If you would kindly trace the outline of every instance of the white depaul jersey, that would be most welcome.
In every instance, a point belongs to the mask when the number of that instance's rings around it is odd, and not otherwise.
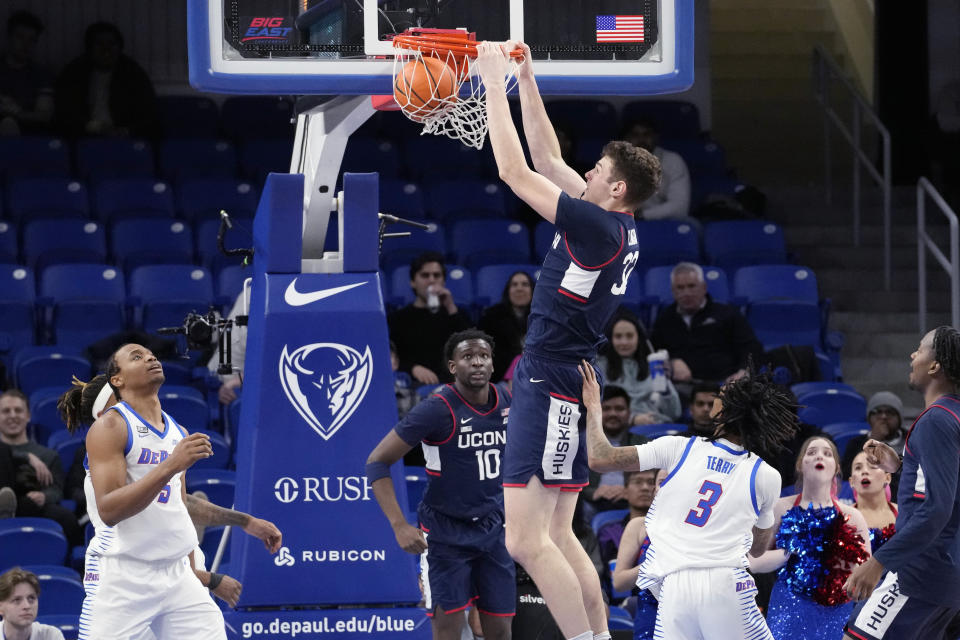
[[[84,484],[88,513],[95,528],[95,535],[88,548],[88,554],[107,556],[118,556],[145,561],[161,561],[185,558],[198,543],[197,535],[182,498],[183,473],[176,474],[146,509],[110,527],[106,526],[99,515],[88,465]],[[168,414],[163,413],[163,432],[159,431],[140,416],[123,401],[108,409],[115,410],[124,418],[127,428],[127,441],[125,449],[126,469],[126,483],[130,484],[142,478],[172,453],[177,443],[187,434]]]
[[[653,586],[670,573],[689,568],[732,567],[748,568],[746,554],[753,543],[752,527],[769,528],[774,524],[773,508],[779,496],[781,479],[778,472],[757,456],[724,439],[712,442],[698,437],[665,436],[637,447],[640,469],[660,468],[669,470],[645,518],[647,534],[651,541],[636,583],[642,588]]]

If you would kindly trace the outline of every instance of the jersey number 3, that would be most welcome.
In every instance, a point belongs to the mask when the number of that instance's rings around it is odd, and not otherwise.
[[[686,523],[701,527],[705,525],[711,516],[713,507],[714,507],[722,494],[722,486],[715,482],[707,480],[703,482],[698,494],[704,496],[694,508],[690,510],[685,520]]]
[[[639,251],[634,251],[624,255],[622,275],[620,282],[614,284],[611,288],[611,293],[615,295],[624,295],[626,291],[628,280],[633,270],[637,263],[639,255]]]

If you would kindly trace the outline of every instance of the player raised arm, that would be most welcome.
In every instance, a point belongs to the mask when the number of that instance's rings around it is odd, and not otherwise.
[[[615,447],[611,445],[602,428],[602,414],[600,390],[592,364],[584,360],[578,367],[583,378],[582,400],[587,410],[586,425],[588,464],[592,470],[600,472],[619,470],[637,470],[639,461],[635,446]]]
[[[126,462],[124,454],[127,438],[127,428],[123,418],[114,411],[110,411],[93,423],[86,439],[91,477],[100,516],[107,526],[111,526],[138,513],[150,505],[173,476],[182,472],[198,460],[213,455],[208,436],[201,434],[191,434],[178,443],[171,455],[140,479],[130,484],[126,484]]]
[[[421,553],[428,547],[422,530],[409,524],[397,500],[395,489],[389,470],[390,466],[400,460],[412,447],[400,438],[395,430],[391,430],[372,451],[367,460],[366,467],[366,474],[370,482],[375,497],[380,507],[393,529],[398,544],[403,550],[413,554]]]
[[[498,168],[499,176],[517,196],[548,221],[555,222],[557,205],[562,190],[547,178],[530,169],[526,162],[517,132],[510,114],[504,82],[507,73],[508,53],[517,45],[513,41],[503,44],[491,42],[478,43],[477,69],[486,88],[486,104],[489,136]]]
[[[518,81],[521,110],[524,132],[535,170],[546,177],[569,195],[579,197],[585,189],[586,183],[583,176],[566,164],[562,157],[561,150],[556,132],[547,115],[533,72],[533,59],[528,45],[524,43],[516,43],[523,51],[525,62],[519,66]]]
[[[238,526],[245,532],[263,541],[265,547],[271,553],[277,552],[282,544],[282,533],[272,522],[258,518],[246,513],[221,507],[206,500],[184,493],[184,502],[191,519],[196,525],[205,526]]]

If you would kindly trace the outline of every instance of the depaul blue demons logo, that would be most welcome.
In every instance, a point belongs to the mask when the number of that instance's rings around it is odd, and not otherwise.
[[[348,346],[332,343],[316,343],[303,346],[289,353],[286,344],[282,351],[279,364],[279,375],[287,398],[303,418],[319,435],[328,440],[350,417],[362,401],[369,387],[373,372],[370,348],[366,347],[363,354]]]

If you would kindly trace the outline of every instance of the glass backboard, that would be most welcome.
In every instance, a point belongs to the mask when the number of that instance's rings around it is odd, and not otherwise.
[[[241,94],[299,94],[374,95],[391,93],[393,68],[391,36],[413,27],[469,30],[480,40],[520,39],[530,44],[541,93],[552,95],[646,95],[680,92],[693,83],[693,0],[188,0],[190,83],[199,90]]]

